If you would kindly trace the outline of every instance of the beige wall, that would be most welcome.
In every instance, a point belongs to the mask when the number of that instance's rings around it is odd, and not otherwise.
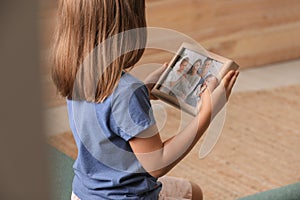
[[[237,0],[221,0],[217,1],[207,0],[146,0],[147,4],[147,18],[148,26],[168,28],[185,34],[192,38],[208,50],[234,60],[243,68],[259,66],[299,58],[300,56],[300,5],[299,0],[253,0],[249,1]],[[41,52],[43,64],[42,70],[43,74],[42,78],[46,93],[46,104],[52,106],[60,104],[65,101],[57,96],[49,76],[50,66],[48,53],[55,22],[56,1],[52,0],[40,0],[39,25],[41,37],[40,43],[42,48]],[[139,63],[140,64],[169,62],[174,54],[159,50],[148,49]],[[140,79],[153,69],[150,67],[145,70],[139,71],[138,67],[136,73]],[[176,40],[167,37],[160,40],[165,44],[181,43]]]
[[[237,61],[242,67],[251,67],[298,58],[300,57],[300,2],[297,0],[290,0],[286,1],[278,0],[253,0],[249,1],[229,0],[212,1],[210,0],[148,0],[147,12],[148,14],[148,25],[170,28],[186,34],[192,37],[209,50],[233,59]]]
[[[300,5],[299,0],[253,0],[249,1],[229,0],[212,1],[208,0],[146,0],[147,4],[147,20],[149,26],[169,28],[178,31],[191,37],[207,49],[218,54],[234,59],[240,64],[242,68],[257,66],[293,59],[300,57]],[[41,19],[41,27],[44,47],[47,47],[53,29],[56,3],[45,0],[42,0]],[[141,63],[156,62],[164,62],[169,60],[173,56],[170,54],[151,50],[147,51]],[[167,39],[163,41],[167,43],[173,43],[172,39]]]

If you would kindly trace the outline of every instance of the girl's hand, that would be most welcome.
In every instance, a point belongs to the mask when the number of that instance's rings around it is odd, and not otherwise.
[[[163,63],[163,66],[154,71],[150,74],[148,75],[144,81],[144,82],[148,89],[150,95],[150,99],[153,100],[157,100],[157,98],[152,95],[151,92],[151,91],[155,85],[158,81],[163,72],[165,71],[168,65],[166,62],[164,65]]]
[[[204,82],[199,89],[199,93],[198,91],[199,95],[200,97],[201,95],[207,88],[208,87],[206,82]]]
[[[232,89],[234,85],[239,74],[239,71],[236,71],[232,70],[228,72],[223,79],[222,78],[221,84],[225,90],[226,98],[228,100],[231,94]]]
[[[210,90],[212,93],[216,87],[217,87],[219,83],[218,84],[218,79],[214,76],[210,76],[212,77],[208,77],[205,81],[205,82],[207,86]]]
[[[239,71],[236,71],[232,70],[227,73],[221,81],[221,83],[215,88],[211,89],[209,85],[205,82],[202,87],[201,87],[203,91],[200,93],[201,101],[201,109],[206,110],[212,114],[213,119],[216,115],[223,107],[227,102],[231,94],[232,89],[234,85],[239,74]],[[200,108],[199,105],[198,108]]]

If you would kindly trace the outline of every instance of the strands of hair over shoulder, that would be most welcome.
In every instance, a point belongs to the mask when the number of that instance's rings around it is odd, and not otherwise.
[[[52,78],[60,94],[68,99],[79,100],[86,100],[92,102],[101,102],[112,93],[120,78],[123,70],[134,66],[140,59],[144,51],[146,44],[147,37],[145,13],[145,4],[144,0],[63,0],[59,0],[57,25],[55,33],[53,51],[53,59]]]

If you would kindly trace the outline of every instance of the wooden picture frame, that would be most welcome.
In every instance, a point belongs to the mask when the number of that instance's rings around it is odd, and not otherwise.
[[[167,69],[163,73],[151,92],[154,96],[169,104],[170,104],[195,116],[198,112],[199,107],[198,104],[200,100],[199,93],[201,92],[200,88],[204,81],[214,80],[219,82],[229,70],[237,70],[239,67],[234,61],[206,50],[198,46],[187,43],[183,43],[169,64]]]

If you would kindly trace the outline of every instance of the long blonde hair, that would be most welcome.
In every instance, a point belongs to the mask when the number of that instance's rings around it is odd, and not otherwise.
[[[112,93],[120,78],[123,70],[132,67],[140,60],[145,48],[147,35],[145,13],[145,0],[60,0],[58,8],[58,19],[53,49],[53,59],[52,78],[60,94],[68,99],[81,100],[85,100],[93,102],[101,102]]]

